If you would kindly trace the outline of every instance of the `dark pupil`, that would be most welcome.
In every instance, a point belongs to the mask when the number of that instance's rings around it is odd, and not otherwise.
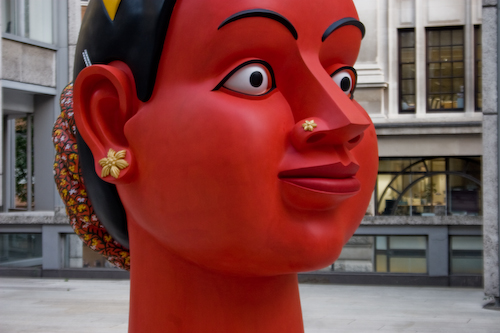
[[[255,71],[257,72],[253,72],[250,77],[250,82],[253,87],[257,87],[256,88],[261,86],[263,82],[263,76],[261,72]]]
[[[349,78],[345,77],[341,80],[340,86],[343,91],[346,92],[350,90],[351,82]]]

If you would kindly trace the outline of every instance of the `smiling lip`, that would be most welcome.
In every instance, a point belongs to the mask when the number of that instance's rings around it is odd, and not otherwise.
[[[340,163],[336,163],[327,165],[281,171],[278,176],[281,180],[303,188],[315,191],[330,193],[346,194],[350,193],[354,194],[360,190],[360,181],[354,177],[359,169],[358,165],[352,162],[346,166]]]

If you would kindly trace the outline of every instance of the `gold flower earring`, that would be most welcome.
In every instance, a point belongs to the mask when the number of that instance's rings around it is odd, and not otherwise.
[[[100,159],[99,163],[103,169],[102,170],[101,177],[104,178],[111,174],[115,179],[119,177],[120,171],[128,167],[129,165],[124,159],[127,151],[123,150],[116,152],[112,149],[109,149],[107,157]]]

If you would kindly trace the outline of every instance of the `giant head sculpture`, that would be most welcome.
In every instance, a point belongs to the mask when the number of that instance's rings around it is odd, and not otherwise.
[[[373,191],[378,162],[376,136],[369,116],[354,99],[357,76],[354,67],[364,30],[351,0],[241,0],[116,1],[92,0],[84,18],[75,61],[75,84],[64,92],[61,104],[66,108],[55,127],[56,179],[73,226],[87,243],[120,266],[131,270],[130,331],[235,332],[300,332],[302,328],[296,273],[321,268],[334,261],[361,221]]]

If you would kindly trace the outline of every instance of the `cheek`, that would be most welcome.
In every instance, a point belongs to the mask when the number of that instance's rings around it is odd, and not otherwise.
[[[182,248],[194,242],[200,244],[200,248],[213,246],[213,240],[218,239],[217,246],[224,247],[223,242],[235,243],[244,241],[251,234],[254,239],[263,233],[266,221],[262,216],[268,217],[277,214],[282,205],[278,190],[278,166],[284,154],[289,129],[293,121],[289,111],[278,95],[273,95],[262,101],[250,101],[215,92],[206,95],[194,94],[185,99],[176,101],[174,97],[148,104],[126,126],[126,135],[139,170],[137,178],[130,186],[132,213],[141,219],[149,231],[175,247]]]

